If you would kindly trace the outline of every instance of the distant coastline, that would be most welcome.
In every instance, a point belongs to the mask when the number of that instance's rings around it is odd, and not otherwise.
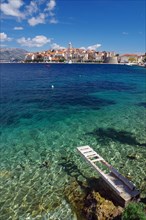
[[[0,50],[0,63],[43,63],[50,64],[57,63],[76,64],[80,63],[81,64],[117,64],[136,65],[145,66],[146,64],[146,54],[130,54],[132,53],[124,54],[117,54],[113,51],[98,51],[91,49],[85,50],[87,49],[74,48],[69,45],[69,47],[64,49],[53,50],[49,50],[38,52],[30,52],[17,48],[4,48]]]
[[[85,65],[87,64],[94,65],[122,65],[133,66],[137,66],[146,68],[146,64],[137,64],[133,63],[135,64],[127,63],[115,63],[117,64],[111,63],[106,63],[90,62],[74,62],[70,64],[73,65],[81,64]],[[45,64],[47,66],[48,64],[48,67],[51,63],[51,65],[54,64],[62,65],[67,64],[65,65],[70,65],[69,63],[61,62],[48,62],[50,63],[42,62],[28,62],[30,63],[24,62],[0,62],[0,64]]]

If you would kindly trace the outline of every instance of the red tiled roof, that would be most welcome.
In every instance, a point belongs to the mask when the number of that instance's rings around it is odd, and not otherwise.
[[[121,56],[139,56],[136,54],[124,54]]]

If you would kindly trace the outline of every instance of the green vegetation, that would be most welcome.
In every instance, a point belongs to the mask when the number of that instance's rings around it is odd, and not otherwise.
[[[146,61],[146,54],[144,58],[143,59],[144,64]]]
[[[64,59],[63,57],[59,59],[59,62],[65,62],[65,57]]]
[[[145,208],[146,208],[144,204],[143,203],[139,203],[133,202],[129,204],[125,209],[122,216],[122,220],[146,220],[146,215]]]
[[[35,60],[25,60],[25,63],[36,63],[43,62],[43,59],[38,59],[40,60],[36,59],[33,59]]]
[[[133,63],[137,61],[135,57],[129,57],[128,61],[131,63]]]

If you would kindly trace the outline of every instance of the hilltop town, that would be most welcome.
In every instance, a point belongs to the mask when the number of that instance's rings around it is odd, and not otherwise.
[[[21,63],[74,63],[100,63],[119,64],[117,63],[132,65],[140,65],[145,66],[146,64],[146,54],[116,54],[115,52],[103,51],[97,51],[92,49],[78,48],[74,48],[70,42],[67,48],[55,49],[51,49],[39,52],[28,52],[22,49],[14,48],[6,48],[0,49],[0,63],[18,62]]]
[[[51,62],[55,62],[76,63],[80,62],[81,63],[91,62],[100,63],[112,63],[110,64],[124,63],[139,64],[143,65],[146,57],[145,54],[137,55],[139,54],[125,54],[121,55],[117,54],[114,52],[110,52],[104,51],[100,52],[93,50],[87,50],[83,48],[73,48],[71,43],[69,43],[68,48],[52,50],[48,50],[40,52],[30,53],[26,54],[24,62],[47,62],[45,63]]]

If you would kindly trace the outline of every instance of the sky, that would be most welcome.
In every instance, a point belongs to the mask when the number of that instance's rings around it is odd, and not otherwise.
[[[68,47],[68,43],[71,42],[73,47],[76,48],[95,49],[97,51],[114,51],[117,53],[144,53],[146,48],[146,38],[145,34],[146,22],[146,16],[145,12],[146,4],[146,0],[1,0],[1,5],[0,9],[1,14],[0,29],[0,44],[2,48],[20,48],[31,52],[48,50],[49,49],[59,49]]]

